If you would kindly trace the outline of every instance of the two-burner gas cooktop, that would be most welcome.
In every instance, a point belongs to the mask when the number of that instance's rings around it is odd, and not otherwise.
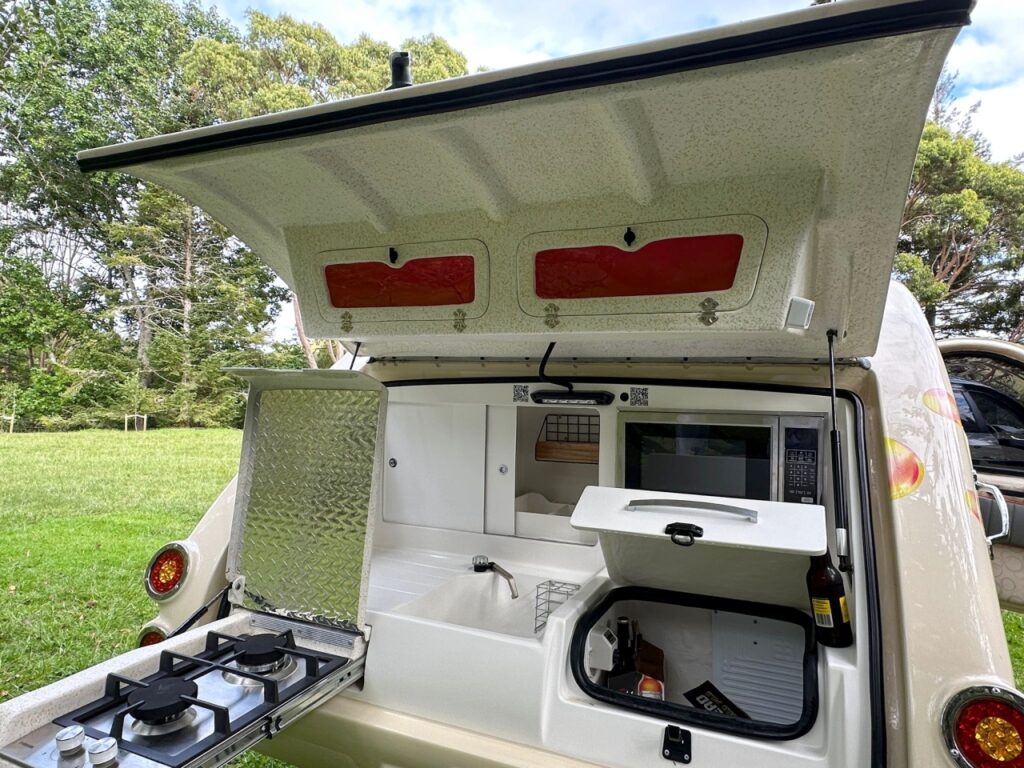
[[[106,679],[104,696],[60,717],[3,749],[2,756],[33,768],[83,768],[88,765],[109,768],[194,768],[219,765],[249,746],[279,731],[301,714],[359,677],[363,659],[352,660],[336,655],[297,646],[291,629],[281,634],[258,634],[240,637],[208,632],[204,651],[192,657],[166,650],[161,653],[158,672],[136,681],[112,673]]]

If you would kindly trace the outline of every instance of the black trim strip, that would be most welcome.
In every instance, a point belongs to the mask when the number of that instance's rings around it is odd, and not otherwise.
[[[874,512],[867,480],[867,470],[868,462],[863,404],[859,397],[849,391],[840,395],[851,402],[854,408],[856,447],[860,470],[858,474],[861,513],[861,532],[864,566],[865,589],[868,612],[869,684],[871,707],[871,766],[884,767],[887,761],[887,734],[884,710],[884,674],[882,666],[882,625],[873,522]]]
[[[873,511],[867,478],[868,463],[863,402],[856,394],[848,390],[837,390],[837,396],[851,403],[854,409],[856,447],[859,465],[859,485],[861,509],[861,547],[864,555],[865,587],[868,612],[867,638],[869,657],[869,672],[871,739],[871,767],[884,768],[887,764],[887,722],[885,716],[884,672],[882,662],[882,637],[881,614],[875,542],[873,530]],[[808,394],[829,397],[829,388],[749,382],[711,381],[648,378],[572,376],[574,382],[594,384],[637,384],[714,389],[730,389]],[[386,388],[412,386],[467,384],[541,383],[537,377],[505,376],[501,377],[445,378],[382,382]]]
[[[77,160],[81,171],[98,171],[180,156],[275,141],[496,104],[543,95],[648,78],[871,39],[969,24],[973,0],[915,0],[901,4],[825,16],[793,24],[652,52],[510,77],[497,82],[469,85],[439,93],[409,96],[374,104],[343,106],[336,110],[295,117],[264,125],[249,125],[201,136],[185,137],[155,146],[135,148]]]
[[[585,693],[598,700],[682,724],[700,725],[709,729],[743,736],[777,740],[795,739],[806,733],[814,724],[818,710],[817,647],[814,637],[814,625],[810,616],[794,608],[754,602],[643,587],[629,586],[613,589],[577,621],[570,644],[570,668],[576,682]],[[674,703],[643,698],[614,691],[591,681],[585,670],[587,635],[603,615],[615,604],[624,601],[655,602],[758,617],[794,624],[804,630],[803,673],[803,702],[800,717],[793,723],[781,724],[731,717]]]

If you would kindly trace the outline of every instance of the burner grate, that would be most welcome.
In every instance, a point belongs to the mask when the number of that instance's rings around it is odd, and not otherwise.
[[[173,768],[180,768],[272,712],[283,704],[349,663],[347,658],[297,647],[291,630],[278,634],[262,634],[246,637],[237,637],[208,631],[204,651],[193,656],[170,651],[160,653],[158,672],[138,680],[111,673],[106,677],[103,697],[54,721],[58,726],[81,725],[94,740],[110,736],[118,740],[122,749]],[[205,700],[197,683],[206,675],[225,673],[249,680],[262,687],[262,702],[232,717],[230,709],[218,702]],[[212,712],[212,734],[172,754],[161,749],[159,727],[185,714],[191,706]],[[283,682],[259,673],[238,668],[247,653],[269,655],[288,654],[300,663],[301,675],[283,687]],[[129,715],[137,722],[153,723],[155,730],[146,735],[152,737],[140,741],[125,738],[125,725]],[[110,725],[102,729],[90,726],[98,719]]]

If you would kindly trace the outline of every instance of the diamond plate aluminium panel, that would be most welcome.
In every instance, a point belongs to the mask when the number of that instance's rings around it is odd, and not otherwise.
[[[380,468],[386,393],[380,383],[362,374],[343,371],[254,371],[237,372],[251,381],[232,534],[228,550],[228,578],[232,581],[241,575],[245,580],[244,604],[247,608],[362,633],[372,532],[380,491]]]

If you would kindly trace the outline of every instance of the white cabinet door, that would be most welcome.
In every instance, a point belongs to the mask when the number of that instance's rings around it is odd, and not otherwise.
[[[388,522],[476,532],[484,531],[484,467],[486,443],[486,409],[485,405],[391,403],[389,407],[386,422],[384,474],[384,520]]]

